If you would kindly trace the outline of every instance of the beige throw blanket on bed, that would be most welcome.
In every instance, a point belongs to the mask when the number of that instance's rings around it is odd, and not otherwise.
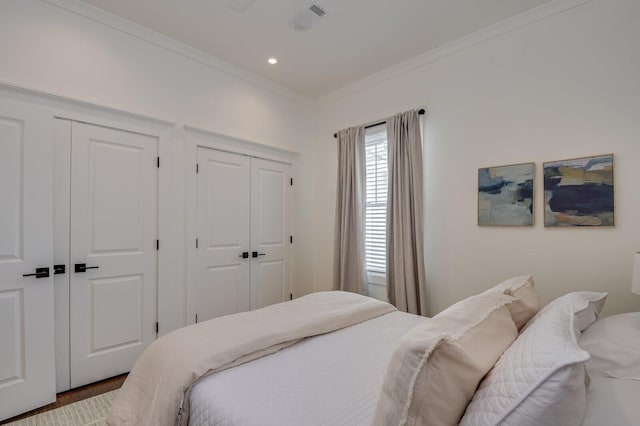
[[[295,343],[303,338],[330,332],[362,322],[395,310],[392,305],[352,293],[333,291],[314,293],[292,301],[269,306],[258,310],[221,317],[183,328],[167,334],[150,345],[137,361],[112,406],[107,419],[108,425],[186,425],[188,420],[188,393],[193,383],[203,376],[270,354]]]

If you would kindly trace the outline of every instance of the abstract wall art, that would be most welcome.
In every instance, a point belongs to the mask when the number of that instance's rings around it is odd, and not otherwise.
[[[545,227],[602,226],[614,226],[614,190],[613,167],[613,154],[550,162],[546,162],[543,167],[544,171],[545,219]]]
[[[483,226],[532,226],[534,222],[534,199],[533,195],[534,181],[534,163],[526,163],[504,166],[481,168],[478,172],[478,225]]]

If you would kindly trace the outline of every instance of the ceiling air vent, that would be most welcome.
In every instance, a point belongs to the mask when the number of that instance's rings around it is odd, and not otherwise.
[[[311,6],[306,9],[304,9],[290,22],[293,28],[298,31],[304,31],[308,30],[314,26],[318,21],[326,15],[325,10],[320,6],[316,4],[312,4]]]
[[[315,4],[314,4],[309,7],[309,10],[314,13],[319,17],[323,17],[324,16],[326,12],[319,6]]]

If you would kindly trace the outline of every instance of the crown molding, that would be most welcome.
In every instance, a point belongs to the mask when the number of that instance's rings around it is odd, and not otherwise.
[[[78,0],[41,0],[41,1],[115,30],[162,48],[206,66],[229,75],[304,104],[312,104],[312,99],[300,93],[280,85],[268,79],[251,72],[197,49],[147,28],[110,13]]]
[[[592,2],[594,0],[556,0],[525,12],[479,30],[475,32],[429,51],[403,62],[368,76],[342,88],[316,98],[319,104],[331,102],[415,69],[455,54],[482,43],[561,13]]]

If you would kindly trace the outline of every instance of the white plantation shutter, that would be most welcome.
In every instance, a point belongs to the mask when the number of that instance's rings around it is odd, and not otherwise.
[[[365,239],[366,265],[367,271],[381,274],[385,274],[386,268],[386,219],[388,176],[388,163],[386,126],[377,126],[368,130],[365,139],[366,163],[366,208]]]

